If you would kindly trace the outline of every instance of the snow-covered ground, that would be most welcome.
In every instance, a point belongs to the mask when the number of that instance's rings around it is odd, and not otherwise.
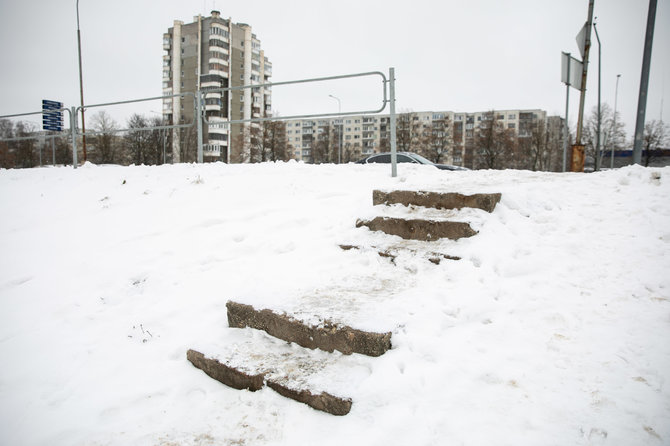
[[[430,167],[399,165],[399,178],[390,178],[389,166],[313,166],[293,162],[255,165],[185,165],[154,167],[91,166],[0,171],[0,444],[7,445],[517,445],[670,445],[670,170],[633,167],[593,174],[556,174],[510,171],[443,172]],[[319,412],[266,389],[255,392],[233,390],[213,380],[186,361],[187,349],[253,345],[258,331],[227,328],[225,303],[229,300],[285,311],[307,318],[327,317],[361,329],[392,331],[392,349],[380,357],[325,355],[321,381],[353,401],[352,411],[342,418]],[[370,250],[340,250],[339,244],[370,246],[420,246],[354,226],[358,218],[420,211],[371,206],[373,188],[503,193],[494,213],[466,210],[452,217],[469,221],[480,233],[470,239],[434,242],[428,249],[463,258],[436,265],[408,250],[393,263]]]

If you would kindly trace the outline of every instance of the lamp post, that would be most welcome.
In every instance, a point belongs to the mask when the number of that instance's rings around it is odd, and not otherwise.
[[[81,46],[80,30],[79,19],[79,0],[77,0],[76,4],[77,22],[77,30],[78,52],[79,71],[80,87],[81,112],[82,124],[83,160],[85,163],[87,159],[86,142],[85,130],[84,107],[83,84],[82,69]]]
[[[618,89],[619,80],[622,74],[617,74],[616,84],[615,91],[615,100],[613,120],[613,142],[611,150],[611,168],[614,168],[614,151],[616,144],[617,139],[616,120],[617,107]]]
[[[593,26],[598,44],[598,89],[597,112],[597,131],[596,140],[595,163],[594,170],[598,171],[600,166],[601,150],[600,151],[601,143],[601,120],[602,122],[601,113],[601,43],[597,29],[596,23],[594,21]]]
[[[342,160],[342,137],[343,123],[341,123],[339,132],[338,137],[338,164],[341,164]],[[342,113],[341,112],[341,102],[339,98],[331,94],[328,96],[338,101],[338,114]],[[341,121],[341,116],[340,119]]]

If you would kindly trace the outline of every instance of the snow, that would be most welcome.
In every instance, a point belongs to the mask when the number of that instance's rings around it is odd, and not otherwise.
[[[427,166],[399,166],[399,176],[391,179],[389,166],[335,165],[314,166],[293,162],[255,165],[93,166],[0,171],[0,357],[0,444],[43,445],[327,445],[356,444],[573,445],[670,444],[670,169],[632,167],[590,174],[564,174],[511,171],[444,172]],[[312,381],[354,401],[351,412],[342,418],[323,413],[266,389],[255,392],[233,390],[213,380],[185,360],[189,347],[215,355],[227,349],[257,353],[297,349],[251,329],[228,329],[225,302],[230,300],[276,310],[316,323],[325,318],[364,330],[392,331],[392,349],[378,358],[311,352],[322,364]],[[493,214],[471,209],[441,215],[472,223],[478,235],[457,241],[413,242],[355,227],[356,219],[380,215],[417,216],[436,211],[372,206],[372,189],[503,193]],[[401,251],[394,263],[369,249],[343,251],[340,244],[397,248]],[[421,253],[402,248],[422,249],[463,258],[434,265]]]

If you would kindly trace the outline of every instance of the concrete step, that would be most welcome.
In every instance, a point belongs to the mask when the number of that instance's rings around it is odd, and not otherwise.
[[[438,221],[418,219],[409,219],[386,217],[377,217],[371,220],[358,220],[355,227],[360,227],[365,226],[374,231],[381,231],[387,234],[399,236],[404,239],[411,240],[433,241],[442,238],[446,238],[456,240],[466,237],[470,237],[478,233],[466,222]]]
[[[351,250],[368,251],[375,251],[380,257],[389,258],[391,262],[395,264],[395,260],[400,256],[405,254],[423,257],[424,258],[434,264],[439,265],[442,260],[446,260],[457,261],[462,259],[457,256],[453,256],[442,253],[435,252],[416,249],[395,247],[382,247],[374,246],[366,247],[358,245],[340,244],[339,247],[343,250],[347,251]]]
[[[228,346],[228,351],[215,355],[206,355],[197,350],[189,349],[186,358],[196,367],[212,378],[230,387],[241,390],[257,391],[267,386],[283,396],[303,403],[315,409],[335,415],[346,415],[350,411],[352,404],[351,398],[340,397],[319,388],[319,380],[329,382],[322,376],[317,379],[310,379],[315,375],[323,374],[324,367],[332,366],[335,360],[310,357],[308,353],[297,351],[288,344],[273,345],[271,341],[256,340]],[[344,367],[336,367],[328,373],[337,373],[339,377],[347,374]]]
[[[479,208],[488,212],[492,212],[501,198],[501,194],[499,193],[465,195],[458,193],[443,193],[424,191],[392,191],[388,192],[377,190],[373,190],[373,205],[382,205],[401,204],[407,206],[413,205],[441,209]]]
[[[229,326],[235,328],[251,327],[255,329],[262,330],[275,337],[311,349],[319,349],[329,352],[336,350],[345,354],[358,353],[370,356],[379,356],[386,352],[391,346],[391,332],[383,333],[366,332],[327,320],[322,320],[317,326],[311,325],[285,314],[276,313],[268,309],[258,310],[249,305],[228,301],[226,305],[227,309]]]

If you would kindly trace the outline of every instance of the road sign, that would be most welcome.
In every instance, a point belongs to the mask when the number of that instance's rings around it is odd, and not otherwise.
[[[590,23],[586,22],[576,37],[576,40],[582,59],[584,58],[586,45],[587,31],[588,33],[589,24]]]
[[[561,67],[561,81],[566,84],[578,90],[581,90],[582,84],[582,76],[583,66],[582,62],[569,55],[568,53],[562,52]]]
[[[63,108],[63,103],[61,102],[46,100],[42,100],[42,109],[45,110],[50,110],[59,109]]]
[[[63,123],[62,110],[63,106],[62,102],[47,100],[42,100],[43,120],[43,130],[58,131],[62,131]]]

